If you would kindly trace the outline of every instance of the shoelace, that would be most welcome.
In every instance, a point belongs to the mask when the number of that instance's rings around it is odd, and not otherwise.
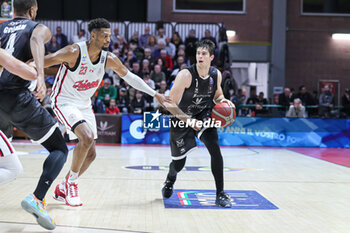
[[[71,183],[69,184],[69,188],[70,196],[73,197],[77,197],[78,195],[78,187],[76,183]]]

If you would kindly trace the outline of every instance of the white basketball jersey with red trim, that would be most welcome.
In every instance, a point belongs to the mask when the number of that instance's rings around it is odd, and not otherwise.
[[[0,131],[0,157],[4,157],[14,153],[15,151],[13,147],[6,136],[5,136],[1,130]]]
[[[102,80],[105,73],[105,66],[107,59],[107,51],[102,50],[99,61],[94,64],[91,61],[88,52],[86,41],[77,43],[80,49],[79,64],[74,71],[68,68],[66,65],[62,64],[56,76],[52,91],[51,98],[52,105],[59,104],[71,103],[76,104],[80,106],[91,106],[91,98],[100,84]]]

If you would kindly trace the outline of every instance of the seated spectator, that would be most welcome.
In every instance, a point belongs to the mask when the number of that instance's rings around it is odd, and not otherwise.
[[[286,87],[284,89],[284,93],[279,94],[278,103],[280,105],[286,106],[281,110],[287,111],[286,110],[290,107],[288,106],[292,105],[294,97],[293,96],[290,90],[290,88]]]
[[[168,88],[167,90],[167,83],[165,81],[161,81],[160,83],[160,87],[157,91],[158,93],[163,94],[166,96],[169,96],[169,92],[170,92]],[[163,113],[165,113],[165,111],[163,107],[157,102],[155,98],[154,97],[153,104],[154,110],[159,110]]]
[[[79,35],[74,35],[72,39],[72,43],[77,43],[82,41],[86,41],[87,40],[85,36],[86,33],[84,29],[81,29],[78,34]]]
[[[154,54],[154,52],[157,48],[157,38],[154,36],[152,35],[148,37],[148,39],[147,44],[145,48],[149,48],[151,50],[151,54]]]
[[[154,66],[154,70],[151,72],[150,77],[155,83],[155,84],[159,86],[160,82],[162,81],[166,81],[166,76],[164,72],[162,72],[161,67],[161,66],[157,64]]]
[[[146,102],[143,96],[142,92],[137,90],[136,93],[135,97],[131,103],[130,105],[131,113],[136,114],[142,114],[146,107]]]
[[[174,44],[176,48],[176,53],[178,50],[180,45],[183,44],[184,44],[181,38],[181,37],[178,32],[174,32],[172,35],[171,42],[172,43]]]
[[[131,68],[133,63],[136,63],[134,62],[138,63],[138,61],[132,50],[129,50],[127,56],[128,57],[124,60],[129,63],[129,67]]]
[[[291,117],[306,118],[306,115],[305,108],[302,104],[301,100],[299,98],[295,98],[294,101],[293,105],[290,105],[290,107],[287,113],[286,112],[286,117]]]
[[[216,37],[215,39],[212,35],[211,37],[211,33],[209,29],[206,29],[205,32],[204,38],[203,36],[201,40],[207,40],[205,39],[212,41],[215,45],[216,48],[217,46]]]
[[[151,72],[150,67],[150,63],[148,59],[143,59],[142,64],[141,72],[142,71],[144,73],[149,73]]]
[[[161,41],[163,41],[164,45],[165,43],[165,39],[166,37],[164,28],[160,27],[158,30],[157,34],[157,38],[156,36],[158,43]]]
[[[6,0],[4,1],[3,2],[1,6],[1,17],[6,18],[11,18],[12,11],[11,7]]]
[[[126,88],[122,87],[119,91],[119,97],[116,102],[117,107],[118,107],[122,114],[123,113],[129,113],[129,100],[127,95],[127,91]]]
[[[151,49],[150,48],[146,48],[145,47],[143,60],[146,59],[149,61],[149,66],[152,67],[154,66],[154,62],[155,60],[151,52]]]
[[[139,43],[139,35],[138,31],[134,31],[130,39],[129,40],[129,45],[131,41],[137,42],[136,43],[137,47]]]
[[[96,104],[99,105],[99,103],[98,101],[101,101],[104,105],[104,106],[108,107],[111,99],[115,99],[117,98],[117,94],[116,89],[115,87],[111,85],[111,81],[108,77],[107,79],[104,79],[104,86],[100,88],[99,89],[97,97],[97,102]],[[105,112],[104,110],[103,112]]]
[[[115,99],[111,99],[110,102],[110,104],[108,108],[107,107],[105,113],[108,114],[115,115],[119,113],[120,113],[120,111],[118,107],[116,105],[116,101]]]
[[[113,34],[110,39],[111,40],[111,44],[113,45],[114,48],[114,44],[117,43],[118,43],[119,32],[119,28],[117,27],[113,29]]]
[[[322,92],[319,97],[319,116],[322,117],[330,117],[331,113],[332,108],[333,110],[334,98],[333,94],[330,90],[330,89],[329,85],[325,85]]]
[[[140,66],[138,62],[134,62],[132,65],[132,69],[131,72],[140,77],[143,78],[143,73],[140,69]]]
[[[150,74],[147,72],[145,72],[143,76],[143,79],[147,85],[148,84],[152,89],[155,89],[155,82],[151,79],[150,78]]]
[[[182,56],[178,56],[174,63],[173,69],[177,69],[181,67],[180,66],[184,63],[185,63],[185,58]]]
[[[159,41],[153,54],[153,57],[156,58],[160,56],[161,54],[161,49],[162,51],[165,47],[165,41]]]
[[[68,40],[66,35],[62,33],[62,28],[59,26],[57,26],[56,29],[56,34],[55,36],[58,44],[60,48],[62,48],[68,45]]]
[[[165,41],[166,43],[165,42],[165,47],[164,49],[166,50],[167,54],[171,56],[172,59],[174,57],[176,53],[176,49],[175,45],[171,42],[169,37],[166,37]]]
[[[192,28],[189,32],[189,34],[185,41],[185,52],[186,56],[185,58],[190,61],[190,64],[194,64],[196,60],[196,45],[198,42],[199,41],[195,34],[195,30],[193,29]]]
[[[50,41],[50,42],[45,45],[46,49],[47,52],[49,53],[53,53],[57,51],[61,48],[59,44],[57,42],[56,36],[52,36],[51,40]]]
[[[131,49],[139,62],[140,61],[141,61],[144,56],[144,50],[142,48],[138,47],[138,43],[134,40],[131,40],[129,44],[130,51]]]
[[[181,70],[186,68],[188,67],[187,64],[183,63],[182,63],[180,67],[181,68],[178,68],[174,69],[169,77],[168,79],[167,77],[167,82],[170,87],[170,84],[174,81],[176,77],[180,70],[181,72]]]
[[[255,90],[251,90],[250,92],[250,96],[247,100],[246,104],[257,104],[259,100],[258,99],[257,94],[256,96],[256,92]]]
[[[163,48],[160,52],[160,56],[157,57],[157,59],[161,58],[163,60],[165,64],[164,64],[167,69],[167,71],[169,71],[173,69],[173,65],[172,58],[168,55],[167,54],[166,50],[164,49]]]
[[[119,49],[125,47],[129,48],[127,47],[129,47],[128,43],[127,43],[122,35],[120,35],[116,38],[118,39],[117,42],[114,43],[114,48],[112,49]]]
[[[306,86],[302,85],[299,87],[299,91],[298,94],[295,95],[295,98],[299,98],[302,102],[303,105],[306,106],[311,105],[315,105],[315,101],[312,96],[307,90]]]
[[[152,34],[150,34],[150,29],[147,25],[144,30],[144,34],[141,35],[139,39],[139,47],[144,48],[146,47],[148,41],[148,37]]]
[[[256,104],[257,104],[255,110],[255,115],[258,116],[263,115],[268,113],[268,112],[267,108],[262,106],[263,105],[267,105],[268,103],[267,99],[265,98],[264,97],[264,93],[262,92],[260,92],[258,98],[258,100]]]
[[[350,88],[347,88],[346,90],[345,88],[345,92],[343,96],[342,97],[343,114],[344,112],[347,118],[348,117],[350,116]]]

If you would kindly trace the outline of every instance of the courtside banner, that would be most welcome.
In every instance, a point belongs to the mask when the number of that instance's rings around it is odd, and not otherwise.
[[[219,138],[219,144],[223,146],[271,146],[294,147],[337,147],[350,148],[350,119],[331,119],[309,118],[271,118],[249,117],[237,117],[235,123],[228,127],[222,128],[218,128]],[[121,142],[124,144],[135,144],[139,143],[154,144],[161,144],[165,145],[169,144],[169,117],[160,115],[155,112],[149,113],[142,115],[122,115],[122,129]],[[197,140],[198,144],[202,144]]]

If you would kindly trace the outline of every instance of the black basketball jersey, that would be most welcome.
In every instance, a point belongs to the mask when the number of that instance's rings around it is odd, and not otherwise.
[[[1,48],[5,49],[9,53],[13,56],[22,61],[25,62],[32,58],[32,55],[30,47],[30,39],[34,28],[39,24],[29,19],[21,18],[15,18],[15,19],[4,22],[0,24],[0,36]],[[0,80],[0,90],[9,89],[27,88],[29,86],[29,82],[3,69],[1,73]]]
[[[181,110],[192,117],[195,117],[201,114],[204,110],[209,109],[215,105],[213,101],[217,88],[217,69],[211,66],[208,74],[205,78],[200,77],[197,71],[196,64],[195,64],[188,68],[192,76],[192,81],[190,87],[185,90],[179,104],[178,105]]]

